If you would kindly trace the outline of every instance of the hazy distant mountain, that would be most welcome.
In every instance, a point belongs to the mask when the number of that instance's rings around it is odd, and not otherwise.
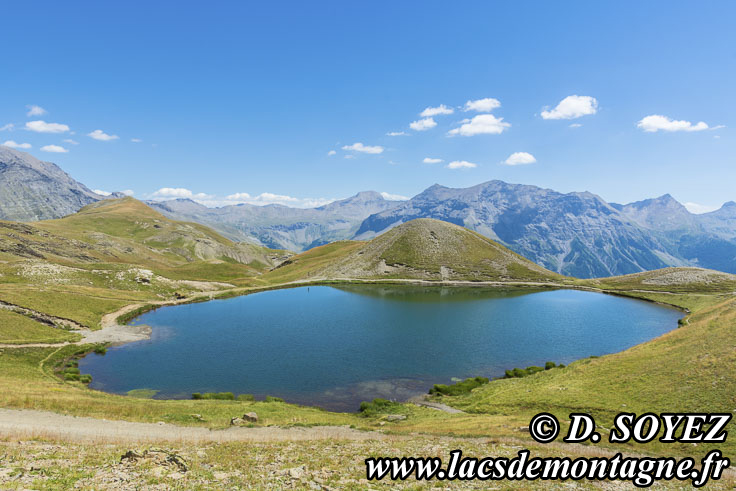
[[[32,221],[62,217],[75,212],[84,206],[103,198],[72,178],[53,163],[41,161],[27,153],[18,151],[0,144],[0,219],[18,221]]]
[[[301,251],[333,241],[352,238],[363,219],[371,215],[397,206],[401,202],[386,200],[379,193],[368,191],[343,200],[336,201],[321,207],[304,209],[275,205],[260,206],[247,204],[232,205],[216,208],[209,208],[187,199],[181,199],[162,202],[148,202],[148,204],[170,218],[199,222],[211,226],[230,238],[236,240],[246,240],[272,248]]]
[[[619,210],[626,216],[636,223],[648,229],[666,232],[679,231],[694,231],[699,229],[698,219],[697,215],[692,214],[681,204],[670,195],[666,194],[658,198],[644,200],[624,205],[610,204],[615,208]]]

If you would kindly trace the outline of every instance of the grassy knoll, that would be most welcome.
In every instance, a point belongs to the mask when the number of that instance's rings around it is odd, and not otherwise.
[[[0,309],[0,344],[54,343],[58,343],[68,341],[76,341],[80,339],[80,335],[66,331],[62,329],[49,326],[36,321],[22,314]]]
[[[467,281],[514,282],[567,282],[572,280],[547,270],[522,257],[496,242],[472,231],[450,223],[431,219],[416,219],[396,227],[368,242],[342,241],[320,247],[295,256],[274,270],[261,276],[258,281],[271,284],[306,279],[326,279],[330,280],[351,279],[384,280]]]

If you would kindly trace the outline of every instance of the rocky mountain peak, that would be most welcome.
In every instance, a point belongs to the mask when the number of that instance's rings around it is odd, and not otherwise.
[[[19,221],[32,221],[56,218],[71,214],[86,205],[104,198],[73,179],[53,163],[39,160],[29,154],[4,146],[0,146],[0,219]]]

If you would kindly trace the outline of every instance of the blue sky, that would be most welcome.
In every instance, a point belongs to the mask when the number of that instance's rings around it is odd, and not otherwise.
[[[3,1],[0,143],[29,144],[32,155],[54,162],[89,187],[107,191],[132,190],[138,198],[191,195],[211,204],[241,201],[307,206],[369,189],[409,197],[436,183],[459,188],[494,179],[537,185],[563,191],[592,191],[609,201],[628,202],[669,193],[682,202],[713,208],[736,198],[736,39],[734,2],[165,2]],[[437,114],[429,121],[419,113],[445,105]]]

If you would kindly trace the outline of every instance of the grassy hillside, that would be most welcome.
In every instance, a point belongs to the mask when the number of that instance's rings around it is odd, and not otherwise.
[[[726,292],[736,292],[736,275],[707,269],[690,267],[680,267],[676,268],[667,268],[627,275],[607,278],[584,280],[580,280],[582,284],[609,290],[631,290],[648,291],[713,293]]]
[[[200,291],[219,290],[247,284],[288,256],[287,252],[270,250],[255,245],[234,243],[204,226],[170,220],[133,198],[101,201],[85,207],[77,213],[60,219],[27,224],[0,221],[0,300],[60,317],[72,319],[88,327],[97,328],[101,316],[131,303],[166,300]],[[9,324],[0,320],[0,326]]]
[[[272,281],[305,276],[314,279],[411,279],[437,281],[464,281],[539,282],[562,281],[565,277],[549,271],[527,260],[490,239],[462,227],[446,222],[430,219],[417,219],[401,225],[368,242],[341,242],[322,247],[294,257],[287,263],[265,276],[263,280]]]

